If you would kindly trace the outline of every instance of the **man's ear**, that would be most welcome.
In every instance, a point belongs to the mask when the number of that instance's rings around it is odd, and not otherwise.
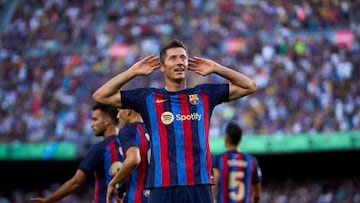
[[[165,71],[165,66],[162,64],[160,64],[160,71],[163,72]]]
[[[227,135],[226,134],[222,135],[224,136],[224,141],[226,145],[228,143],[228,139],[229,139]]]
[[[105,119],[105,121],[107,125],[111,124],[112,120],[111,120],[110,116],[106,116]]]

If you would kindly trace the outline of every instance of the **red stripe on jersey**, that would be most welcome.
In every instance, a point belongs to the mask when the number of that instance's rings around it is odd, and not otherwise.
[[[224,154],[223,158],[222,159],[222,181],[221,179],[222,185],[222,189],[221,187],[222,193],[222,203],[227,203],[228,201],[228,196],[229,178],[229,174],[228,159],[229,159],[228,154]]]
[[[147,155],[146,138],[142,127],[140,126],[142,125],[137,125],[137,127],[136,127],[139,133],[139,137],[140,143],[139,149],[141,158],[141,161],[138,167],[138,177],[136,186],[136,190],[134,198],[134,202],[137,203],[137,202],[141,203],[142,201],[142,194],[144,186],[145,175],[146,171]]]
[[[158,125],[160,144],[160,156],[162,175],[162,186],[170,186],[170,169],[168,156],[168,141],[167,136],[166,127],[161,120],[161,115],[164,111],[164,108],[163,103],[156,103],[156,100],[161,100],[164,98],[159,94],[155,94],[154,101],[156,108],[155,108],[157,116],[158,122],[157,120]]]
[[[191,120],[185,120],[182,122],[183,126],[184,135],[183,133],[184,143],[184,147],[185,157],[186,175],[186,181],[188,185],[192,185],[195,183],[194,176],[194,165],[193,154],[192,129]],[[187,95],[183,94],[180,94],[179,97],[181,104],[180,102],[181,111],[182,115],[190,115],[190,111],[188,103],[188,99]]]
[[[99,201],[99,187],[100,181],[98,177],[96,172],[94,172],[95,180],[95,192],[94,199],[94,203],[98,203]]]
[[[110,165],[117,161],[118,161],[117,151],[115,141],[114,139],[113,141],[109,142],[110,154],[110,158],[111,162]],[[113,175],[112,173],[111,175]]]
[[[256,173],[255,169],[256,171],[255,163],[252,159],[251,162],[251,167],[250,180],[249,184],[252,185],[253,183],[254,177],[255,171]],[[248,188],[248,197],[252,197],[252,191],[253,193],[252,188],[251,186],[249,187]]]
[[[207,95],[203,93],[201,93],[201,98],[203,102],[203,104],[204,110],[203,108],[204,116],[204,122],[205,134],[206,152],[206,164],[208,176],[208,178],[210,181],[210,183],[214,183],[212,177],[211,179],[212,163],[210,150],[209,143],[209,124],[210,120],[209,113],[209,99]]]

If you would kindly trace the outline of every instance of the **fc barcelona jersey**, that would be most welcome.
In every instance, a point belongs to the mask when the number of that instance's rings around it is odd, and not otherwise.
[[[113,178],[119,169],[123,161],[123,159],[120,154],[120,144],[117,135],[112,135],[100,142],[95,144],[90,150],[86,156],[79,165],[79,169],[80,169],[86,173],[88,177],[95,176],[95,188],[94,203],[106,203],[106,197],[107,187],[112,178]]]
[[[252,185],[258,183],[262,181],[262,176],[260,167],[257,162],[256,158],[248,154],[242,153],[235,150],[233,151],[228,151],[222,154],[214,156],[213,161],[213,166],[219,170],[219,183],[217,191],[217,203],[248,203],[252,202]]]
[[[202,84],[191,88],[176,92],[169,92],[164,89],[148,88],[140,88],[132,90],[121,90],[121,100],[123,108],[132,108],[141,114],[145,124],[150,133],[151,147],[151,152],[149,170],[147,175],[146,188],[157,187],[179,186],[203,184],[213,184],[212,175],[212,166],[208,140],[210,119],[212,112],[217,104],[228,101],[229,95],[229,84]]]
[[[146,173],[148,165],[147,155],[150,147],[150,138],[148,133],[145,127],[144,123],[136,122],[125,125],[120,131],[119,134],[119,138],[121,146],[121,153],[125,161],[126,155],[127,150],[131,147],[135,147],[139,149],[141,160],[140,164],[138,165],[125,182],[126,194],[123,200],[124,203],[136,203],[147,202],[147,197],[144,193],[145,181]]]

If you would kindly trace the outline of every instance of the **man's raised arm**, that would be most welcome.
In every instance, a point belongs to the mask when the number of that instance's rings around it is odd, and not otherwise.
[[[148,75],[152,73],[156,69],[160,67],[159,58],[158,56],[151,55],[137,62],[128,69],[112,78],[104,84],[93,93],[92,97],[96,102],[117,107],[122,107],[121,100],[121,96],[119,91],[122,86],[132,79],[137,76],[144,75]]]
[[[212,60],[198,57],[193,57],[189,59],[189,70],[193,71],[201,75],[205,76],[214,73],[219,75],[223,77],[228,80],[230,84],[229,89],[229,100],[231,101],[253,93],[258,89],[257,85],[254,80],[243,74],[239,72],[219,64]]]

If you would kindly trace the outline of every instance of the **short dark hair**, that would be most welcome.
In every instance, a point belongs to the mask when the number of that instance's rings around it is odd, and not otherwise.
[[[171,48],[182,48],[186,50],[186,48],[182,41],[178,40],[179,39],[175,39],[171,41],[162,48],[160,52],[160,63],[163,64],[164,64],[166,53],[167,50]]]
[[[99,109],[102,112],[108,115],[111,119],[114,125],[118,125],[119,123],[118,117],[117,119],[118,109],[115,107],[113,107],[111,106],[98,103],[97,103],[93,106],[92,110],[94,111]]]
[[[233,145],[237,145],[241,142],[242,136],[242,130],[239,125],[233,122],[229,122],[227,126],[226,125],[225,133],[228,138],[229,142]]]

